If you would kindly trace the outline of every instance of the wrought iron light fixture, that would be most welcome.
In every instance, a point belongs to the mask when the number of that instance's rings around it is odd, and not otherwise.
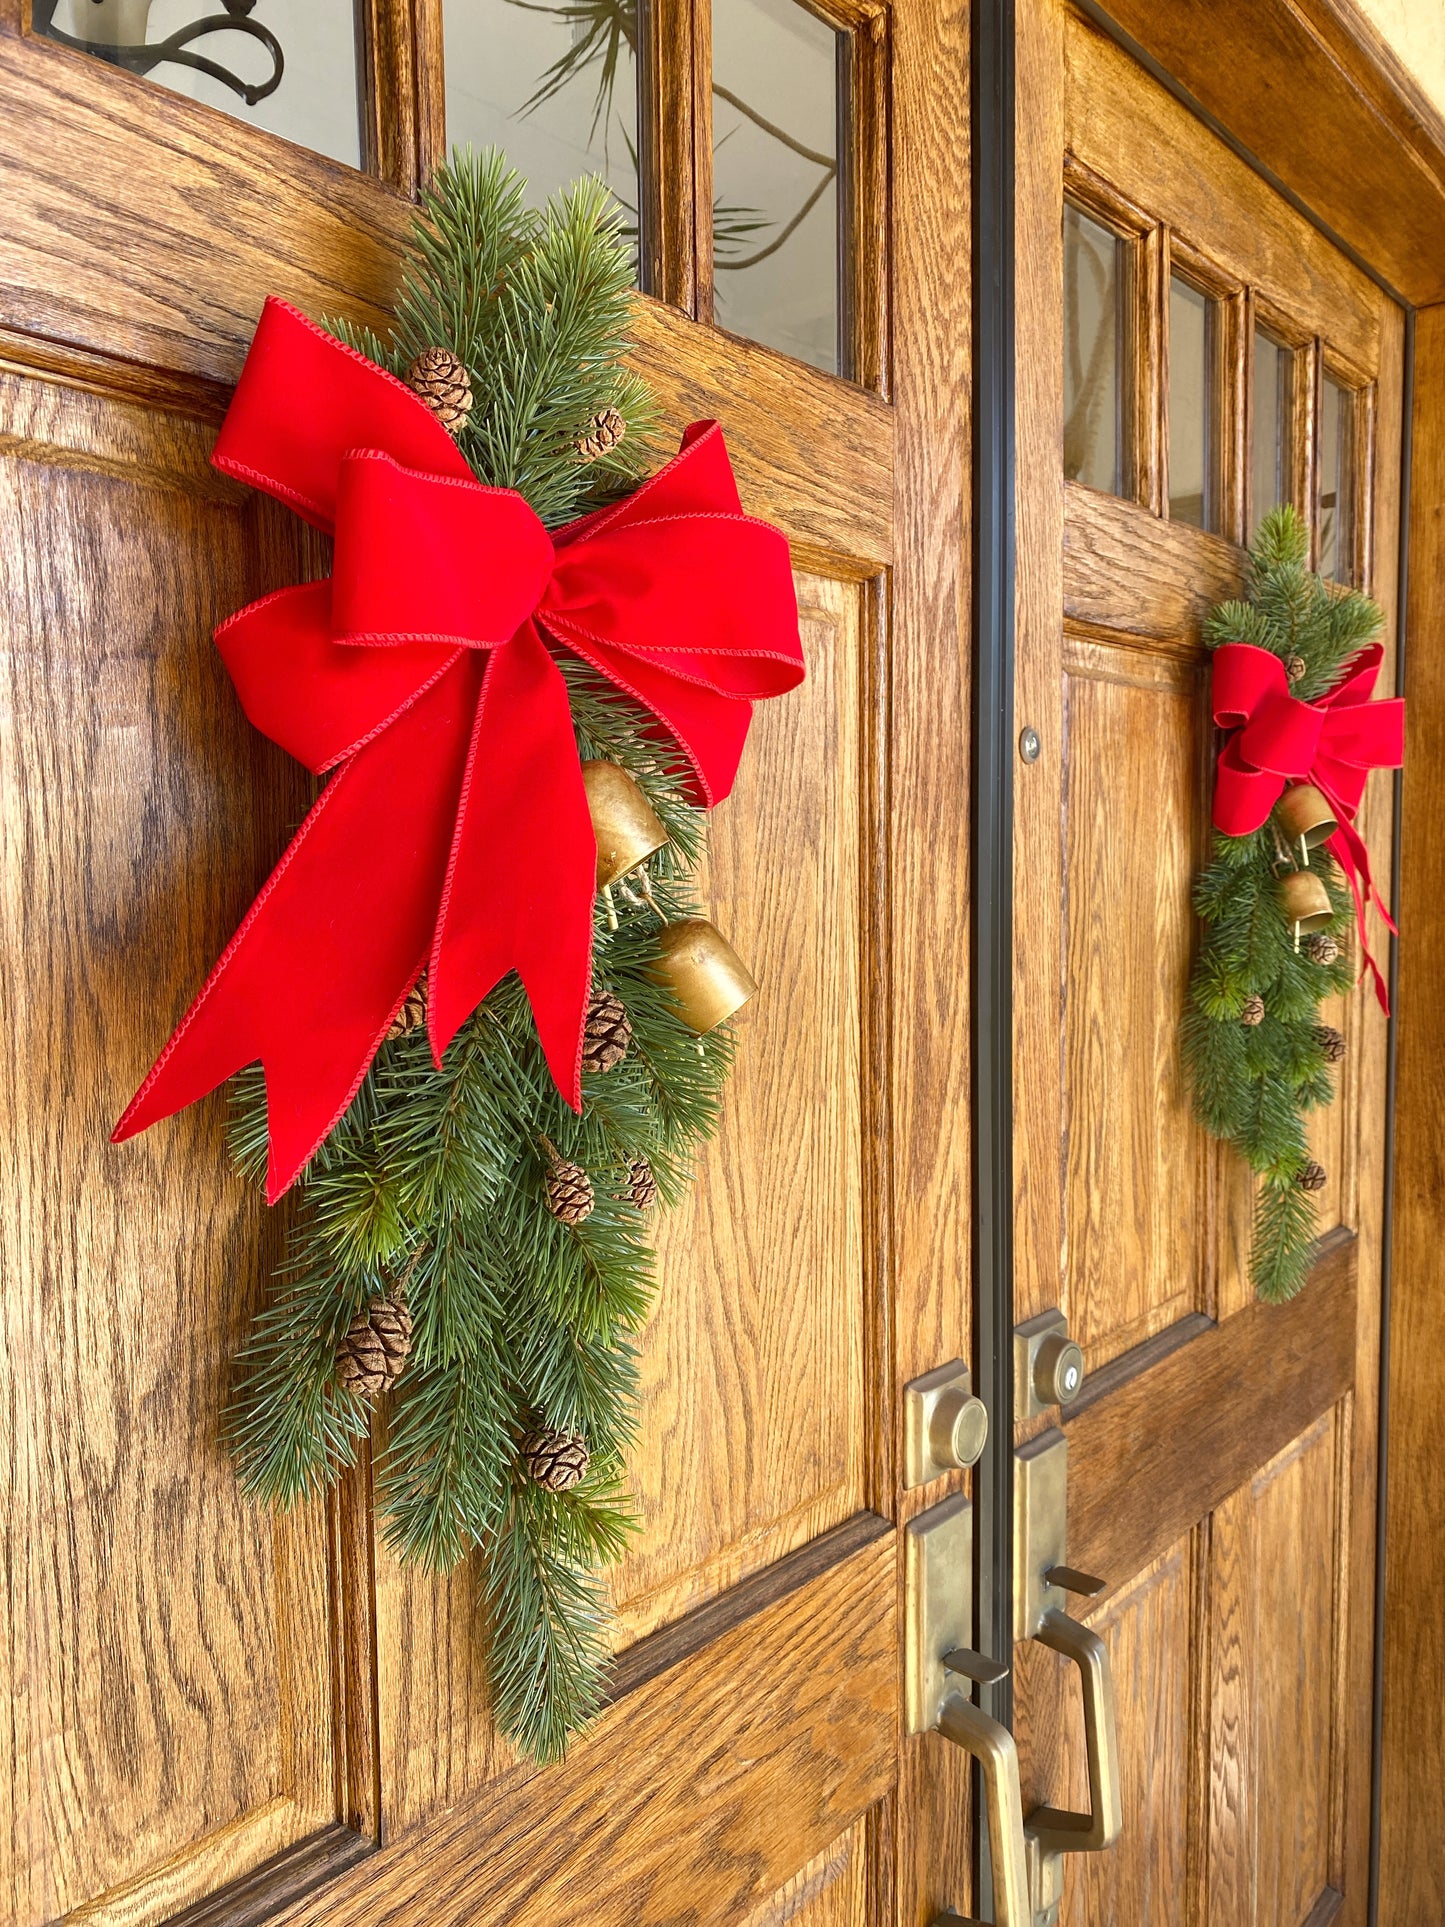
[[[163,40],[147,44],[146,36],[151,0],[67,0],[72,32],[64,31],[53,22],[59,0],[34,0],[33,29],[48,38],[139,74],[148,74],[154,67],[167,62],[192,68],[226,85],[252,107],[276,91],[285,69],[282,46],[269,28],[249,18],[257,0],[221,0],[225,11],[185,24]],[[246,82],[216,61],[192,50],[192,43],[220,31],[242,33],[262,44],[272,60],[272,73],[258,85]]]

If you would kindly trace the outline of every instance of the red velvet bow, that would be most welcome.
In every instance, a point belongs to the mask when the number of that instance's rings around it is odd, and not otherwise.
[[[1399,766],[1403,759],[1404,705],[1401,699],[1370,701],[1384,652],[1377,642],[1355,655],[1342,682],[1313,704],[1290,695],[1284,664],[1271,652],[1245,643],[1226,643],[1213,652],[1212,699],[1215,723],[1232,732],[1219,754],[1213,816],[1215,826],[1226,835],[1243,836],[1261,827],[1289,782],[1308,780],[1330,801],[1339,826],[1327,843],[1350,883],[1357,910],[1364,961],[1373,975],[1381,1006],[1389,1012],[1385,982],[1368,948],[1364,911],[1372,895],[1392,933],[1396,928],[1373,882],[1367,849],[1353,822],[1371,768]]]
[[[117,1141],[186,1106],[258,1056],[266,1068],[270,1150],[267,1197],[276,1200],[340,1119],[420,970],[429,970],[429,1035],[436,1063],[461,1024],[509,969],[520,972],[554,1081],[569,1104],[581,1108],[580,1051],[589,990],[596,851],[556,644],[576,653],[649,710],[680,747],[698,801],[711,806],[730,791],[756,699],[784,693],[804,677],[787,541],[777,529],[742,514],[720,428],[704,421],[686,430],[679,455],[624,502],[550,535],[520,495],[479,485],[451,438],[411,390],[280,302],[268,299],[213,457],[217,467],[278,497],[336,539],[332,579],[279,591],[232,616],[216,637],[250,720],[317,773],[335,772],[116,1128]]]

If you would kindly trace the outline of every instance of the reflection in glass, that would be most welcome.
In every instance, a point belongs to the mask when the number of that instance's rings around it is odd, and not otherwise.
[[[840,118],[845,91],[849,37],[792,0],[713,0],[713,96],[715,311],[719,325],[829,371],[846,371],[841,339],[844,251],[840,227],[844,199],[839,192]]]
[[[1328,375],[1322,380],[1319,446],[1318,572],[1329,579],[1347,583],[1352,577],[1355,513],[1355,395]]]
[[[1268,510],[1291,499],[1292,390],[1294,354],[1261,329],[1255,328],[1253,355],[1252,485],[1252,534]]]
[[[1063,237],[1064,290],[1064,477],[1115,495],[1123,494],[1121,403],[1123,244],[1115,234],[1066,202]]]
[[[1214,376],[1218,304],[1176,275],[1171,275],[1169,296],[1168,393],[1169,450],[1169,518],[1202,529],[1216,528],[1217,427],[1215,422],[1217,385]]]
[[[580,176],[600,173],[624,208],[630,231],[636,234],[638,194],[637,0],[442,0],[446,124],[448,145],[497,146],[527,179],[529,203],[537,206]]]
[[[252,7],[223,5],[223,0],[32,0],[32,30],[135,73],[146,74],[169,89],[354,167],[361,164],[357,0],[307,0],[304,6],[285,5],[282,0],[256,0]]]

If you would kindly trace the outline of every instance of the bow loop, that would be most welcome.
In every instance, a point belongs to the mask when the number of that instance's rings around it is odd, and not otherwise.
[[[436,1062],[458,1028],[509,969],[520,973],[553,1079],[565,1100],[580,1109],[582,1036],[589,988],[596,851],[563,676],[536,623],[649,711],[709,804],[729,791],[756,701],[796,686],[804,674],[787,543],[777,530],[743,515],[721,431],[711,422],[688,429],[677,457],[626,500],[550,536],[520,494],[479,484],[451,438],[410,390],[281,303],[268,300],[213,458],[218,467],[275,495],[336,537],[333,578],[281,591],[237,613],[216,636],[250,720],[330,782],[113,1133],[121,1140],[189,1103],[258,1056],[266,1067],[272,1201],[289,1186],[350,1103],[392,1019],[425,964],[430,969],[429,1029]]]

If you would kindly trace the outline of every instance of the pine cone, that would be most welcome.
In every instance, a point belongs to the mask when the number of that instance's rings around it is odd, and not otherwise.
[[[1241,1010],[1239,1020],[1244,1026],[1253,1027],[1259,1025],[1266,1015],[1266,1005],[1261,995],[1253,994],[1247,998]]]
[[[581,1435],[551,1428],[541,1428],[528,1434],[521,1442],[520,1456],[528,1474],[536,1483],[553,1492],[562,1493],[571,1489],[585,1477],[589,1463],[589,1452],[585,1441]]]
[[[1346,1040],[1339,1030],[1331,1026],[1320,1025],[1314,1027],[1313,1035],[1327,1063],[1335,1064],[1340,1062],[1346,1054]]]
[[[1299,1188],[1308,1192],[1320,1191],[1327,1183],[1327,1172],[1319,1162],[1312,1159],[1306,1161],[1295,1178],[1295,1182]]]
[[[626,427],[624,419],[617,409],[609,406],[593,417],[586,431],[575,444],[579,456],[583,462],[595,461],[615,448],[625,439]]]
[[[424,975],[413,987],[394,1019],[386,1035],[388,1041],[411,1034],[423,1027],[426,1021],[428,1004],[426,979]]]
[[[583,1167],[562,1157],[549,1146],[550,1164],[544,1183],[547,1206],[554,1217],[568,1226],[579,1225],[589,1217],[594,1209],[595,1198],[591,1180]]]
[[[658,1195],[657,1180],[649,1161],[643,1156],[627,1158],[628,1180],[621,1195],[623,1199],[640,1211],[650,1210],[656,1202]]]
[[[1308,935],[1303,942],[1303,949],[1306,956],[1317,965],[1326,966],[1334,964],[1341,954],[1340,944],[1334,936],[1324,932]]]
[[[1290,656],[1287,660],[1285,666],[1288,681],[1291,685],[1301,680],[1307,672],[1308,666],[1304,658],[1296,654]]]
[[[337,1350],[336,1375],[342,1388],[370,1402],[397,1382],[405,1365],[411,1345],[412,1317],[404,1300],[398,1297],[383,1297],[371,1302],[355,1319]]]
[[[593,996],[588,1007],[583,1046],[582,1071],[595,1074],[608,1072],[620,1064],[627,1054],[632,1038],[632,1029],[625,1007],[614,992],[604,991]]]
[[[406,384],[416,392],[449,433],[457,436],[466,425],[472,412],[473,396],[470,374],[460,359],[449,348],[430,347],[422,352],[411,364],[405,376]]]

